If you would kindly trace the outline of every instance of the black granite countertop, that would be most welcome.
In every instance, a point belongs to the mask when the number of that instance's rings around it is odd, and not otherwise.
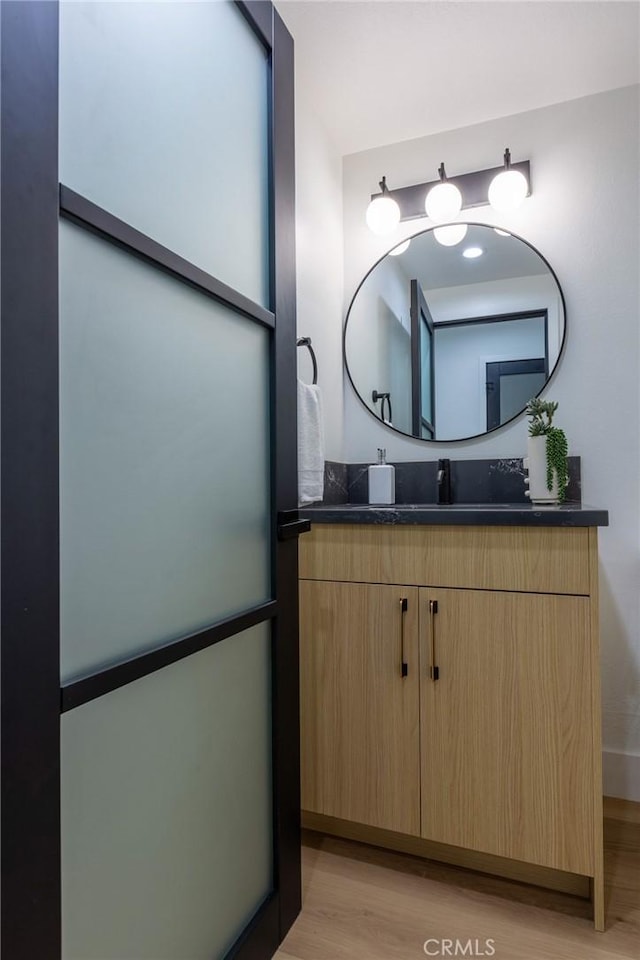
[[[422,525],[437,524],[460,525],[547,526],[608,526],[608,511],[575,502],[567,502],[557,506],[544,506],[518,503],[504,504],[489,503],[441,505],[427,503],[384,505],[370,505],[358,503],[326,505],[320,504],[303,505],[299,509],[300,518],[309,519],[314,523],[375,524],[403,524]]]

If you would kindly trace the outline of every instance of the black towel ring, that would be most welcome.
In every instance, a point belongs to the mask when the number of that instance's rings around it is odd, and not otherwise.
[[[316,357],[312,346],[311,337],[302,337],[297,340],[297,347],[306,346],[308,349],[311,356],[313,367],[313,385],[317,385],[318,370]]]
[[[391,405],[390,392],[380,392],[376,390],[373,390],[372,395],[372,399],[374,404],[381,400],[380,419],[384,422],[392,423],[392,409]],[[388,406],[388,419],[385,418],[385,402]]]

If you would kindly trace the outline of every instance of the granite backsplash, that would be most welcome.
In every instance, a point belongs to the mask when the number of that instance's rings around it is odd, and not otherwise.
[[[525,473],[522,458],[506,459],[450,460],[453,498],[456,504],[479,503],[490,504],[497,503],[526,504],[524,477]],[[325,483],[323,505],[351,504],[363,504],[368,502],[368,464],[325,461]],[[438,463],[436,459],[431,461],[417,461],[394,463],[395,475],[396,503],[433,504],[437,502],[437,475]],[[567,490],[567,501],[581,503],[580,457],[569,457],[569,484]]]

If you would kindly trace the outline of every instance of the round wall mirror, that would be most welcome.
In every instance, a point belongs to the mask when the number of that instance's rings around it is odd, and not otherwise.
[[[564,345],[566,324],[564,300],[557,278],[547,261],[532,246],[515,235],[487,225],[468,223],[463,238],[450,247],[438,240],[456,239],[462,226],[431,228],[396,246],[373,267],[360,284],[348,310],[344,333],[345,366],[356,393],[372,414],[400,433],[429,441],[454,441],[480,436],[505,424],[523,411],[529,399],[540,393],[553,373]]]

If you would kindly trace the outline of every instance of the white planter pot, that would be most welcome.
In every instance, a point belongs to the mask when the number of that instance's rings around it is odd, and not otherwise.
[[[528,473],[528,488],[527,493],[532,503],[543,504],[554,504],[559,502],[559,486],[556,471],[553,471],[553,482],[551,491],[547,486],[547,473],[546,436],[528,436],[527,441],[527,456],[523,464]]]

